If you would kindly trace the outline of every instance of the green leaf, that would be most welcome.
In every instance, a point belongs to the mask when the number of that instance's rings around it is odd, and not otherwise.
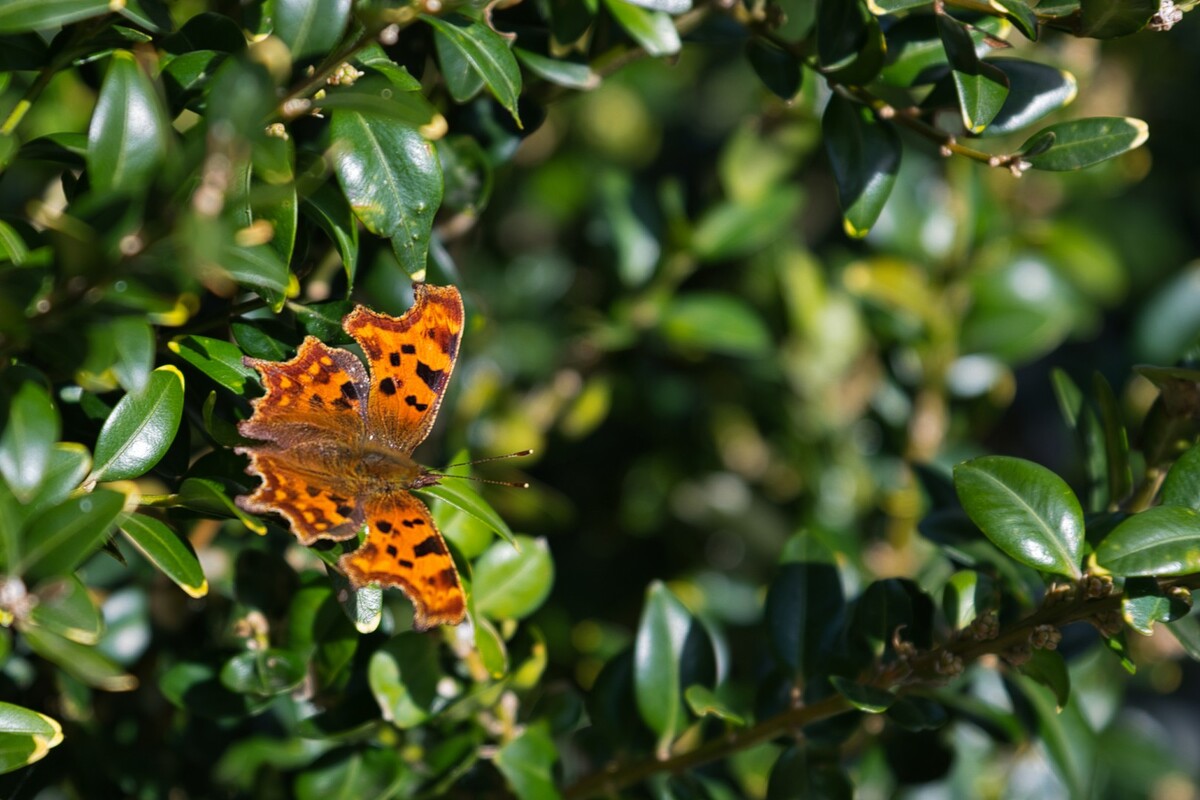
[[[558,58],[553,58],[518,47],[513,47],[513,53],[521,64],[534,74],[552,83],[568,88],[585,91],[598,87],[601,82],[600,76],[586,63],[576,62]]]
[[[695,292],[672,298],[663,310],[659,325],[663,338],[683,351],[700,350],[750,358],[763,356],[771,351],[771,337],[765,325],[753,309],[739,299],[723,294]]]
[[[1080,0],[1079,35],[1093,38],[1104,39],[1128,35],[1142,30],[1159,10],[1160,4],[1159,0]]]
[[[61,725],[52,718],[26,708],[5,702],[0,702],[0,774],[10,772],[40,760],[54,747],[63,741]]]
[[[111,481],[138,477],[150,470],[163,456],[175,438],[181,420],[184,398],[184,378],[177,368],[164,365],[153,372],[144,391],[126,394],[117,404],[101,429],[95,449],[94,466],[89,481]]]
[[[838,676],[831,676],[830,681],[840,694],[844,697],[857,709],[868,713],[878,714],[888,710],[895,701],[897,697],[889,691],[879,687],[857,683],[849,679]]]
[[[519,65],[511,51],[507,40],[484,23],[455,14],[444,17],[422,15],[421,19],[434,28],[462,57],[483,80],[496,98],[510,113],[520,128],[517,105],[522,85]]]
[[[320,687],[333,687],[355,654],[361,637],[348,619],[344,606],[331,587],[332,581],[316,575],[306,576],[304,585],[292,595],[287,617],[287,648],[311,660],[315,680]]]
[[[475,563],[473,570],[474,603],[478,612],[492,619],[500,620],[524,618],[539,608],[549,594],[554,578],[553,562],[545,539],[517,536],[513,543],[502,541],[495,542]]]
[[[797,186],[781,185],[772,188],[756,198],[721,203],[710,209],[699,219],[692,233],[691,246],[700,260],[710,262],[745,256],[761,250],[792,231],[804,197],[803,193]]]
[[[275,0],[273,17],[275,34],[285,42],[296,60],[328,53],[340,40],[348,22],[353,0]]]
[[[1117,400],[1109,383],[1100,373],[1096,372],[1093,376],[1093,389],[1100,415],[1104,437],[1109,502],[1118,503],[1128,496],[1132,488],[1133,482],[1132,470],[1129,462],[1129,446],[1128,437]]]
[[[1179,506],[1158,506],[1129,517],[1115,527],[1096,548],[1096,561],[1104,568],[1119,576],[1162,576],[1191,574],[1200,571],[1200,513],[1193,509]]]
[[[1175,461],[1165,479],[1161,491],[1161,501],[1163,505],[1183,506],[1200,511],[1200,445],[1194,445]]]
[[[800,745],[791,745],[776,761],[771,771],[766,793],[766,800],[794,800],[798,798],[828,800],[852,800],[854,793],[853,785],[838,763],[815,747],[811,749]]]
[[[943,590],[943,609],[948,623],[953,630],[962,630],[972,623],[982,609],[977,609],[976,604],[977,588],[980,582],[980,574],[973,570],[963,570],[953,574],[947,581]]]
[[[94,188],[103,191],[144,192],[155,179],[160,167],[166,159],[172,130],[154,85],[142,70],[133,54],[119,49],[113,53],[109,68],[102,84],[88,132],[87,166],[89,178]]]
[[[604,0],[605,6],[616,21],[647,54],[654,57],[674,55],[680,51],[681,45],[679,34],[671,17],[664,12],[647,10],[624,0]]]
[[[782,99],[791,100],[800,90],[802,83],[802,65],[796,55],[770,40],[760,37],[752,37],[746,44],[746,56],[753,69],[765,86]]]
[[[971,134],[979,134],[987,127],[1000,111],[1009,93],[1008,78],[1005,73],[977,56],[974,43],[965,25],[944,13],[936,16],[939,31],[950,65],[964,125]]]
[[[508,670],[508,655],[503,638],[490,620],[481,616],[476,616],[472,608],[471,618],[474,629],[474,638],[475,648],[481,663],[492,678],[497,680],[505,676]]]
[[[304,198],[300,209],[325,232],[337,247],[347,279],[348,288],[353,288],[356,271],[359,242],[358,224],[344,194],[331,183],[324,183],[316,191]]]
[[[244,365],[242,361],[243,354],[237,346],[226,341],[197,335],[187,335],[174,338],[167,345],[169,350],[199,370],[220,385],[239,395],[244,393],[247,378],[254,378],[256,374],[253,369]]]
[[[1122,615],[1127,624],[1142,635],[1149,636],[1153,635],[1155,622],[1169,623],[1187,615],[1191,609],[1191,595],[1186,589],[1176,589],[1174,593],[1165,593],[1155,578],[1135,577],[1126,579],[1122,596]]]
[[[229,690],[238,694],[248,694],[266,697],[282,694],[295,688],[304,680],[306,669],[304,661],[294,653],[278,649],[264,649],[241,653],[228,660],[221,669],[220,676],[221,683]]]
[[[29,500],[49,469],[54,445],[60,433],[59,414],[48,392],[38,383],[31,379],[24,379],[9,401],[7,422],[0,436],[0,473],[18,500]]]
[[[23,509],[24,518],[28,519],[57,504],[68,498],[73,491],[77,489],[89,473],[91,465],[91,455],[83,445],[70,442],[57,442],[52,448],[48,465],[42,481],[33,495]]]
[[[1140,119],[1116,117],[1096,117],[1059,123],[1041,130],[1022,145],[1021,150],[1028,151],[1033,143],[1046,136],[1053,135],[1053,143],[1036,155],[1030,155],[1025,159],[1033,168],[1051,171],[1067,171],[1080,169],[1115,157],[1141,146],[1149,137],[1148,125]]]
[[[659,754],[667,752],[676,735],[682,731],[686,718],[683,703],[681,680],[681,664],[686,639],[693,621],[690,613],[663,583],[655,581],[648,588],[644,607],[639,623],[634,646],[634,685],[637,708],[642,719],[657,736]]]
[[[868,9],[873,13],[878,15],[891,14],[895,12],[926,5],[931,1],[929,0],[867,0]]]
[[[24,538],[24,554],[15,572],[31,583],[48,578],[67,575],[92,554],[108,536],[126,502],[125,494],[105,489],[99,489],[91,493],[70,499],[42,513],[27,523]]]
[[[1039,33],[1038,23],[1038,16],[1024,0],[993,0],[1006,10],[1006,16],[1025,37],[1032,41],[1037,41]]]
[[[990,60],[986,63],[999,69],[1007,78],[1009,91],[1001,108],[992,121],[980,135],[985,137],[1003,135],[1020,130],[1047,115],[1064,107],[1073,101],[1077,93],[1077,82],[1070,73],[1039,63],[1010,58]]]
[[[822,119],[822,128],[827,152],[837,185],[845,232],[853,238],[864,238],[878,218],[891,192],[900,166],[901,148],[899,137],[892,125],[877,119],[869,108],[836,94],[829,101]]]
[[[944,706],[932,699],[911,694],[897,698],[886,713],[889,720],[904,729],[911,731],[933,730],[944,726],[949,718]]]
[[[1052,471],[1026,460],[1001,456],[986,456],[957,465],[954,471],[955,488],[964,508],[973,521],[996,546],[1013,559],[1040,570],[1074,578],[1079,578],[1084,528],[1083,514],[1078,500],[1067,484]]]
[[[53,28],[73,22],[105,14],[110,11],[110,0],[6,0],[0,7],[0,33],[17,33]]]
[[[146,320],[130,316],[113,320],[107,326],[107,331],[113,342],[116,352],[116,360],[112,368],[121,386],[128,392],[136,392],[144,389],[150,377],[154,364],[155,338],[153,330]]]
[[[354,213],[372,233],[390,238],[401,265],[409,275],[424,274],[434,215],[442,199],[443,186],[440,165],[431,145],[416,129],[379,116],[338,109],[332,113],[331,136],[338,145],[333,151],[334,170]]]
[[[481,522],[504,539],[509,545],[514,545],[516,540],[510,528],[500,515],[476,492],[461,481],[449,481],[421,489],[424,494],[430,495],[458,509]]]
[[[119,527],[128,540],[161,572],[169,578],[192,598],[204,597],[208,591],[208,583],[200,563],[189,542],[181,538],[163,522],[155,518],[141,514],[130,514],[121,521]]]
[[[434,30],[434,43],[440,69],[447,89],[455,102],[461,104],[468,102],[483,89],[485,84],[483,77],[474,67],[454,41],[440,31]]]
[[[816,15],[817,54],[821,69],[826,72],[838,70],[847,67],[857,59],[869,36],[868,24],[876,22],[860,0],[818,0]]]
[[[104,630],[104,621],[82,582],[72,575],[41,586],[37,590],[38,603],[30,614],[30,622],[77,643],[87,645],[96,644]]]
[[[221,483],[215,480],[198,478],[186,478],[181,485],[176,500],[181,506],[203,513],[234,517],[252,531],[261,535],[266,533],[266,526],[255,517],[239,508],[229,496]]]
[[[730,707],[720,700],[714,691],[700,684],[695,684],[685,689],[684,696],[686,701],[693,714],[699,717],[712,716],[739,727],[747,725],[747,721],[745,717],[729,708]]]
[[[78,644],[41,628],[23,628],[21,632],[25,641],[34,652],[56,665],[68,674],[90,686],[112,692],[131,691],[137,687],[137,680],[94,648]]]
[[[269,303],[272,309],[277,312],[281,310],[291,289],[293,279],[287,265],[270,245],[258,245],[251,247],[230,245],[223,249],[221,266],[233,281],[252,290]]]
[[[439,646],[437,638],[407,631],[394,637],[372,655],[367,670],[368,683],[384,719],[401,729],[417,727],[432,715],[434,707],[438,702],[437,685],[443,676],[438,661]]]
[[[175,664],[159,678],[159,687],[163,696],[178,708],[211,719],[222,719],[239,718],[262,711],[272,702],[271,698],[249,694],[241,695],[231,692],[222,685],[214,669],[205,663],[181,662]]]
[[[1195,661],[1200,661],[1200,619],[1193,615],[1189,615],[1176,620],[1165,627],[1173,635],[1190,658]]]
[[[558,749],[543,724],[534,724],[526,727],[522,733],[504,744],[497,752],[495,758],[496,766],[504,776],[509,786],[519,800],[558,800],[561,796],[557,790],[553,772],[554,763],[558,760]]]
[[[794,673],[810,676],[817,672],[841,634],[844,610],[844,600],[840,578],[834,565],[818,562],[800,562],[783,564],[767,592],[764,614],[772,649],[779,661]]]
[[[1081,797],[1086,795],[1087,778],[1092,764],[1091,753],[1096,737],[1080,711],[1077,703],[1068,703],[1060,712],[1055,693],[1035,680],[1024,675],[1013,675],[1014,681],[1029,701],[1035,717],[1039,736],[1058,775],[1066,785],[1071,797]]]
[[[374,632],[382,622],[383,590],[376,586],[368,586],[355,589],[344,575],[335,569],[329,569],[327,573],[340,607],[359,633],[366,634]]]
[[[1021,673],[1048,688],[1053,692],[1059,712],[1069,701],[1071,685],[1070,677],[1065,660],[1059,652],[1044,649],[1037,649],[1032,651],[1030,659],[1019,668]]]

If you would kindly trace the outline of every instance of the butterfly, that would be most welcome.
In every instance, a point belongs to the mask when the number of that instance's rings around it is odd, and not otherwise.
[[[239,507],[253,513],[279,513],[302,543],[355,538],[365,526],[368,534],[358,549],[339,558],[339,567],[356,589],[373,583],[400,588],[414,604],[414,629],[461,623],[465,614],[465,600],[457,569],[426,505],[411,491],[436,484],[440,478],[415,462],[411,454],[432,428],[456,361],[464,320],[463,300],[455,286],[439,287],[421,283],[414,285],[415,304],[400,318],[378,313],[360,305],[342,319],[343,328],[362,347],[367,367],[350,351],[328,347],[313,335],[306,338],[291,361],[275,362],[246,357],[243,363],[259,372],[266,394],[253,401],[253,415],[239,423],[239,433],[258,442],[234,450],[250,457],[247,473],[263,479],[254,493],[236,498]]]

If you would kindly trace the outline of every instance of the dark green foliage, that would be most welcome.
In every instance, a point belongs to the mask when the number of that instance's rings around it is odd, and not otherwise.
[[[1196,766],[1146,714],[1200,653],[1190,594],[1200,585],[1200,297],[1189,237],[1195,164],[1180,76],[1200,68],[1193,41],[1138,35],[1114,50],[1064,46],[1069,37],[1105,39],[1172,27],[1179,10],[1152,1],[848,0],[727,4],[681,0],[569,0],[508,4],[383,0],[6,0],[0,13],[0,795],[158,798],[641,797],[698,799],[899,796],[923,785],[944,796],[1159,796],[1196,790]],[[300,546],[279,517],[248,514],[235,500],[253,489],[238,428],[262,387],[243,359],[289,360],[306,336],[347,347],[341,320],[358,302],[397,315],[411,302],[413,279],[460,286],[468,314],[457,370],[433,437],[416,456],[454,476],[423,490],[468,593],[466,623],[421,634],[401,593],[351,585],[336,566],[355,541]],[[531,448],[521,459],[474,468],[511,488],[468,483],[463,461]],[[1083,85],[1092,117],[1063,114]]]

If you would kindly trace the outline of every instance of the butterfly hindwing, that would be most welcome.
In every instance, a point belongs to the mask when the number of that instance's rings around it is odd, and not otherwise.
[[[354,586],[361,586],[371,583],[400,588],[414,604],[414,629],[425,630],[435,625],[461,623],[465,614],[465,598],[453,559],[427,508],[422,501],[409,492],[399,490],[369,498],[365,504],[367,538],[357,550],[342,557],[339,564]]]

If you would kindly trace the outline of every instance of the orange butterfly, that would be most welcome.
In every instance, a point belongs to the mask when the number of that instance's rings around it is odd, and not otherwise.
[[[458,624],[465,618],[465,598],[454,562],[425,504],[409,491],[436,484],[440,478],[412,460],[411,455],[431,429],[455,364],[464,320],[462,300],[457,288],[415,284],[415,305],[399,319],[358,306],[342,320],[343,328],[362,346],[370,371],[350,351],[328,347],[312,335],[302,343],[294,360],[274,363],[246,357],[243,362],[259,371],[267,394],[253,402],[253,415],[239,424],[240,434],[262,442],[235,449],[251,458],[247,472],[264,480],[253,494],[237,498],[239,507],[254,513],[277,512],[289,521],[292,532],[307,546],[321,539],[346,540],[367,526],[367,538],[357,550],[342,557],[338,564],[356,589],[371,583],[400,588],[414,604],[414,627],[422,631],[440,624]]]

